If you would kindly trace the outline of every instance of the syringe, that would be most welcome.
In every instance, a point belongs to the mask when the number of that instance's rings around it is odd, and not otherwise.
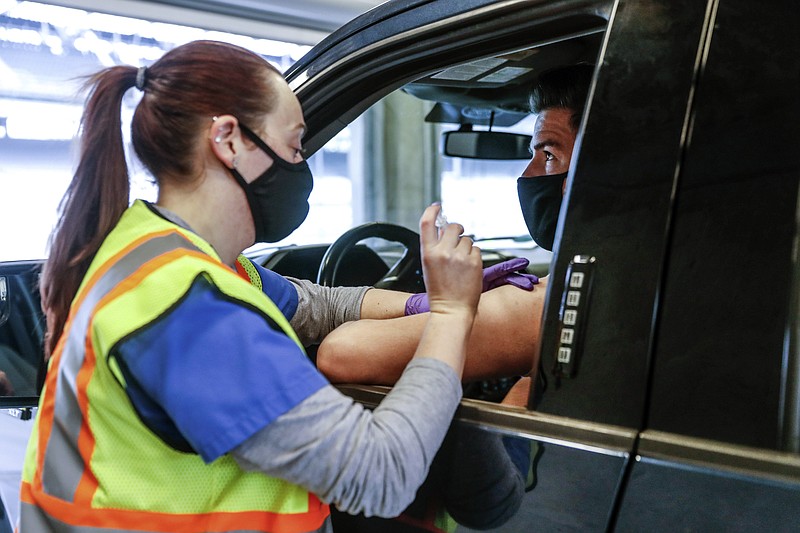
[[[443,213],[443,209],[441,207],[440,210],[438,214],[435,222],[435,226],[440,230],[443,230],[444,228],[448,223],[448,221],[446,217]]]

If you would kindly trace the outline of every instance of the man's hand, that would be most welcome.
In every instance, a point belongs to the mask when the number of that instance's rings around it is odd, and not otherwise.
[[[483,292],[508,284],[529,291],[534,289],[534,285],[539,283],[538,276],[518,271],[526,269],[529,264],[528,258],[515,258],[487,267],[483,272]]]
[[[514,258],[488,267],[483,270],[482,293],[504,285],[511,285],[529,291],[534,290],[534,285],[539,283],[538,277],[532,274],[517,272],[528,267],[529,261],[524,258]],[[428,312],[430,311],[427,293],[412,294],[406,301],[404,312],[405,316]]]

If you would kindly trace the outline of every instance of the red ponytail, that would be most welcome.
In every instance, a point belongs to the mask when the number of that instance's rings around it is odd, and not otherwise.
[[[200,169],[196,148],[203,127],[214,115],[233,114],[246,123],[258,124],[273,108],[275,97],[268,77],[279,72],[258,55],[237,46],[212,41],[196,41],[173,49],[147,69],[140,87],[144,94],[134,114],[132,125],[132,144],[139,158],[157,180],[191,180],[199,175]],[[124,93],[136,85],[138,69],[127,66],[107,68],[91,77],[86,84],[90,91],[81,122],[81,148],[78,166],[59,207],[59,218],[50,240],[50,252],[41,277],[42,306],[47,315],[46,356],[51,354],[63,330],[72,300],[101,244],[119,220],[129,203],[130,187],[121,128],[120,110]]]

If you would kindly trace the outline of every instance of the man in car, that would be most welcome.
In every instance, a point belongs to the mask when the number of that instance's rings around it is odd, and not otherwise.
[[[499,527],[516,513],[524,494],[535,486],[536,462],[544,449],[537,442],[489,433],[454,424],[414,502],[400,517],[392,521],[334,514],[334,526],[338,529],[360,533],[385,532],[452,531],[456,522],[478,530]],[[524,219],[533,239],[545,249],[552,250],[565,183],[593,72],[592,65],[576,65],[544,73],[530,95],[531,111],[537,115],[531,146],[532,157],[518,181],[518,195]],[[501,286],[482,295],[479,311],[482,320],[493,320],[493,327],[473,331],[464,376],[465,381],[527,374],[538,365],[539,330],[546,283],[545,277],[541,286],[530,293]],[[418,342],[425,314],[418,314],[396,319],[374,321],[362,320],[342,326],[327,337],[320,347],[317,357],[317,365],[332,381],[389,384],[393,383]],[[532,378],[526,375],[514,384],[501,403],[514,406],[526,406]],[[376,357],[373,346],[384,348]]]
[[[531,111],[537,115],[531,145],[532,158],[518,181],[519,200],[525,222],[532,237],[543,249],[552,249],[566,179],[594,68],[589,65],[576,65],[552,70],[543,74],[531,94]],[[511,286],[498,287],[482,295],[478,312],[486,327],[473,330],[463,377],[466,382],[509,376],[527,375],[537,366],[540,326],[547,283],[546,276],[534,291],[521,291]],[[319,348],[316,361],[319,368],[332,382],[392,385],[396,381],[415,349],[426,321],[425,313],[393,319],[375,320],[361,320],[343,325],[327,336]],[[522,380],[513,393],[518,398],[525,396],[518,391],[526,385],[528,380]],[[374,349],[375,345],[382,348],[377,354]]]

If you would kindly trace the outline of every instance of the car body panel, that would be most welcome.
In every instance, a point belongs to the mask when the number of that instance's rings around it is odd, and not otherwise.
[[[668,226],[688,113],[693,74],[696,69],[704,24],[705,6],[691,0],[684,2],[621,3],[613,17],[588,106],[576,161],[568,179],[565,208],[561,215],[542,334],[542,368],[557,381],[560,368],[556,356],[560,343],[560,304],[565,291],[565,277],[571,260],[580,253],[597,258],[590,300],[579,309],[587,318],[582,347],[577,347],[578,368],[573,378],[560,379],[560,386],[550,387],[538,409],[549,413],[638,428],[644,418],[653,323],[668,237]]]
[[[767,12],[744,0],[720,2],[714,17],[702,75],[697,85],[691,132],[676,193],[668,267],[666,271],[654,355],[653,389],[648,424],[651,429],[765,448],[780,448],[782,442],[797,441],[797,424],[784,420],[781,410],[792,403],[789,364],[799,356],[787,345],[793,277],[797,272],[796,225],[800,159],[794,139],[800,139],[800,107],[797,96],[797,68],[791,80],[782,66],[792,64],[800,38],[778,27],[767,35],[761,30],[777,18],[796,17],[796,4],[777,1]],[[756,61],[745,61],[741,58],[760,58]],[[764,157],[747,157],[750,152]]]
[[[673,460],[661,461],[650,458],[639,458],[627,486],[614,530],[622,532],[635,531],[715,531],[723,529],[728,532],[766,531],[775,532],[797,531],[797,513],[800,491],[796,482],[774,482],[759,476],[752,477],[713,468],[703,468]]]

